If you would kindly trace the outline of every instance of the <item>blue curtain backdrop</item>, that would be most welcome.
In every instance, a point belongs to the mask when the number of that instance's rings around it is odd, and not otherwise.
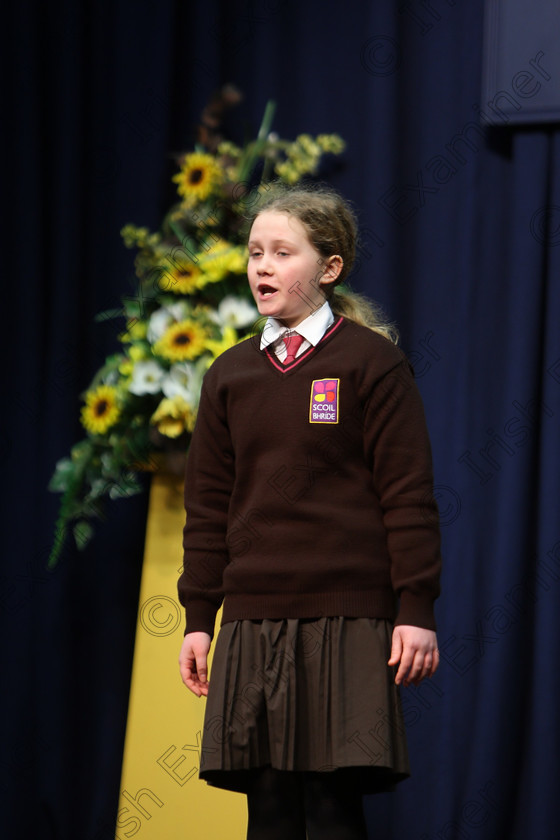
[[[245,102],[228,118],[227,131],[238,142],[256,131],[268,98],[278,102],[275,130],[288,138],[300,133],[339,132],[348,142],[344,159],[324,175],[359,207],[363,242],[354,285],[380,301],[398,322],[424,398],[434,453],[436,489],[441,510],[445,567],[438,617],[442,665],[432,681],[403,693],[414,775],[393,794],[367,799],[371,837],[377,840],[503,840],[556,838],[559,755],[560,552],[558,419],[560,415],[560,146],[558,126],[485,126],[481,89],[483,1],[296,2],[292,0],[205,0],[201,2],[104,0],[47,4],[24,0],[5,9],[4,206],[13,224],[6,239],[3,290],[4,405],[0,438],[5,491],[0,616],[3,647],[1,819],[4,837],[60,840],[110,838],[117,807],[147,498],[116,502],[86,553],[67,551],[55,572],[44,570],[59,499],[44,490],[56,462],[79,437],[78,396],[115,342],[111,327],[93,324],[93,316],[135,291],[132,256],[121,244],[119,230],[127,222],[156,227],[171,199],[172,153],[190,146],[199,113],[214,89],[228,81],[244,90]],[[364,751],[372,750],[372,733],[361,733]],[[531,70],[529,50],[522,70]]]

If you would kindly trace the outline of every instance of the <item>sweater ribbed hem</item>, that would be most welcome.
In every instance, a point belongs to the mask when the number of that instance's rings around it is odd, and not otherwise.
[[[236,620],[251,620],[332,617],[336,616],[373,618],[394,620],[396,612],[395,598],[392,590],[377,589],[360,591],[317,593],[300,592],[282,593],[272,595],[228,594],[225,599],[223,607],[222,624]]]
[[[389,619],[398,625],[413,625],[436,631],[432,598],[404,592],[397,610],[397,600],[391,588],[370,590],[311,594],[298,592],[270,595],[230,594],[226,596],[223,607],[221,624],[237,620],[249,620],[336,617]],[[187,611],[189,617],[185,632],[203,631],[213,637],[216,611],[214,606],[208,602],[198,601],[189,603]]]

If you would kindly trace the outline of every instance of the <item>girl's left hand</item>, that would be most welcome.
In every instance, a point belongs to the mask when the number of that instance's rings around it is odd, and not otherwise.
[[[407,625],[398,625],[393,629],[391,656],[388,662],[389,667],[399,665],[395,680],[395,684],[407,686],[411,684],[417,685],[426,677],[432,677],[439,664],[439,654],[436,633],[428,629]]]
[[[207,658],[211,644],[211,636],[205,632],[191,632],[184,636],[179,658],[181,676],[184,683],[197,697],[208,695],[208,669]]]

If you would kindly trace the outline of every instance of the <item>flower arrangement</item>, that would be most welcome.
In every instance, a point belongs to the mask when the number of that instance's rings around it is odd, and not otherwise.
[[[241,147],[220,137],[217,129],[222,112],[239,99],[239,94],[229,86],[223,89],[204,110],[195,149],[180,156],[174,180],[179,198],[166,215],[158,232],[128,224],[121,231],[125,246],[137,249],[135,265],[138,282],[138,298],[123,298],[122,308],[99,314],[98,319],[125,319],[118,335],[119,351],[108,357],[85,393],[80,419],[88,436],[73,446],[69,455],[58,462],[48,489],[63,493],[49,565],[55,565],[70,529],[79,548],[83,548],[93,535],[92,519],[102,516],[104,500],[128,497],[142,490],[141,471],[159,467],[161,454],[184,461],[195,422],[203,374],[218,355],[253,332],[259,317],[251,299],[246,278],[247,255],[243,235],[245,217],[273,181],[295,184],[305,176],[315,174],[324,153],[340,154],[345,146],[339,135],[300,136],[288,142],[269,132],[275,105],[268,103],[257,138]]]

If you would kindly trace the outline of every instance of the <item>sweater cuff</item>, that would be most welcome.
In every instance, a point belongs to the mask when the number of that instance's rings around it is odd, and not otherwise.
[[[212,640],[214,634],[214,629],[217,611],[216,607],[212,604],[206,601],[189,601],[186,606],[186,623],[185,634],[195,632],[204,632],[209,634]]]
[[[433,599],[422,596],[409,592],[403,591],[400,597],[400,603],[395,625],[407,625],[416,626],[431,630],[436,631],[436,625],[434,613],[434,603]]]

